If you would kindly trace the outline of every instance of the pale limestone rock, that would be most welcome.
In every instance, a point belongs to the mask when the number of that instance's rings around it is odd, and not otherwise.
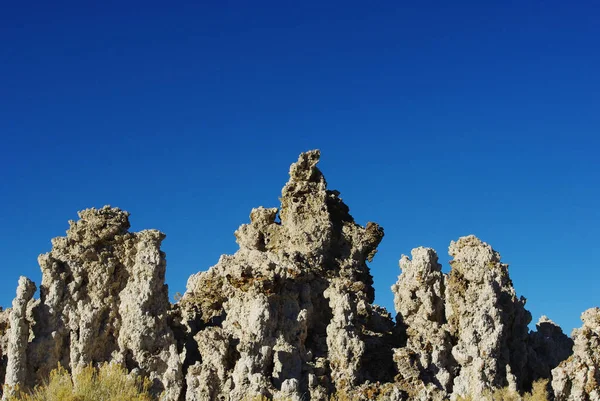
[[[600,401],[600,308],[596,307],[586,310],[582,315],[583,326],[579,329],[574,329],[572,335],[574,342],[573,355],[552,370],[552,387],[557,401]]]
[[[453,258],[446,288],[446,315],[450,334],[457,340],[451,353],[460,367],[460,373],[454,378],[453,389],[453,397],[470,394],[478,398],[486,388],[501,388],[513,383],[519,387],[527,360],[526,342],[531,314],[524,309],[525,299],[517,297],[508,274],[508,265],[500,263],[500,255],[492,247],[473,236],[466,236],[450,244],[449,253]]]
[[[328,299],[332,312],[332,318],[327,328],[327,342],[329,354],[328,358],[332,372],[331,377],[338,390],[342,390],[348,386],[356,386],[362,378],[359,375],[361,364],[361,360],[366,350],[365,344],[354,325],[353,321],[357,313],[354,300],[347,290],[347,285],[341,284],[336,279],[325,291],[323,295]]]
[[[187,370],[187,400],[229,399],[240,400],[247,396],[262,395],[279,399],[299,399],[326,400],[334,390],[349,390],[368,380],[391,379],[394,374],[390,342],[393,325],[388,314],[372,305],[374,290],[366,261],[372,258],[384,231],[372,222],[363,227],[356,224],[336,191],[327,190],[325,179],[316,166],[319,159],[319,151],[303,153],[290,170],[290,180],[282,190],[281,209],[260,207],[251,211],[249,224],[241,226],[235,233],[240,249],[232,256],[222,256],[217,265],[190,278],[186,292],[178,306],[178,331],[188,345],[192,337],[197,346],[187,346],[184,366]],[[378,347],[382,360],[365,351]]]
[[[555,367],[571,353],[572,343],[551,320],[541,319],[536,332],[528,333],[527,326],[531,318],[523,298],[518,299],[499,254],[474,236],[463,237],[450,245],[452,272],[443,275],[435,250],[419,247],[400,260],[401,274],[393,288],[397,325],[386,310],[373,304],[374,292],[367,262],[373,258],[384,231],[376,224],[357,225],[337,192],[330,190],[317,166],[319,151],[304,152],[290,168],[290,178],[282,191],[281,208],[256,208],[250,212],[250,222],[234,232],[240,248],[234,255],[223,255],[216,265],[189,278],[186,292],[178,305],[169,305],[164,278],[166,261],[159,247],[165,235],[155,230],[129,233],[128,213],[112,207],[84,210],[63,238],[54,239],[52,252],[39,257],[43,275],[40,300],[32,300],[34,284],[22,278],[12,310],[0,312],[0,380],[8,363],[6,383],[30,386],[47,376],[58,362],[74,371],[87,364],[114,360],[153,380],[155,391],[165,390],[163,401],[239,401],[261,395],[273,400],[326,401],[334,392],[351,400],[440,401],[466,395],[481,397],[484,390],[507,386],[521,392],[539,378],[548,378],[552,369],[554,389],[560,400],[599,400],[597,391],[600,314],[597,308],[583,313],[584,327],[575,331],[575,355]]]
[[[164,279],[166,262],[159,246],[165,235],[155,230],[129,233],[128,213],[107,206],[101,209],[88,209],[79,213],[80,220],[71,223],[66,237],[54,238],[52,251],[39,257],[42,273],[41,298],[31,309],[36,322],[33,328],[34,339],[27,349],[28,367],[28,385],[45,378],[58,363],[75,371],[87,365],[108,361],[120,362],[130,369],[149,377],[153,382],[153,391],[166,391],[164,400],[177,400],[181,392],[182,380],[181,366],[173,334],[167,323],[170,304]]]
[[[440,401],[446,398],[447,392],[442,389],[431,381],[429,376],[423,379],[423,367],[420,361],[421,355],[407,347],[394,349],[393,359],[396,365],[397,375],[394,383],[397,388],[406,394],[408,400],[421,401]]]
[[[450,255],[454,257],[449,275],[442,274],[435,251],[426,247],[412,250],[412,260],[403,255],[400,262],[402,272],[393,288],[398,325],[406,346],[395,350],[398,378],[414,399],[431,399],[441,396],[454,398],[469,395],[480,398],[487,389],[507,387],[515,391],[529,390],[533,380],[550,377],[550,368],[569,355],[568,339],[560,336],[560,328],[543,321],[538,332],[528,334],[527,326],[532,316],[524,308],[525,299],[517,299],[506,265],[500,263],[500,255],[489,246],[472,235],[451,243]],[[559,348],[552,350],[552,355],[542,355],[545,349],[554,346]],[[437,393],[423,391],[423,387],[434,386]]]
[[[11,394],[13,389],[25,381],[27,374],[27,357],[26,353],[30,332],[30,324],[27,320],[27,308],[29,303],[33,297],[36,290],[36,286],[32,281],[21,275],[18,284],[16,296],[13,301],[9,316],[10,327],[8,335],[7,364],[6,373],[4,381],[5,385],[4,399]]]
[[[396,284],[392,286],[398,323],[407,338],[406,348],[418,357],[419,379],[432,383],[441,390],[450,391],[454,377],[455,365],[451,354],[452,344],[446,323],[445,308],[445,276],[441,271],[437,255],[433,249],[420,247],[412,250],[412,260],[403,255],[400,261],[401,274]]]

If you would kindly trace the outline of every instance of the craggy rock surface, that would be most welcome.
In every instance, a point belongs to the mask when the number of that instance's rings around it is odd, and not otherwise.
[[[434,250],[422,247],[412,250],[412,260],[403,255],[400,262],[402,273],[393,288],[398,324],[406,339],[405,347],[395,350],[399,373],[411,381],[413,398],[423,400],[471,395],[479,398],[488,389],[510,387],[516,390],[528,390],[535,379],[550,377],[550,370],[571,354],[571,344],[560,328],[549,321],[538,323],[539,332],[529,333],[527,327],[532,317],[524,308],[525,300],[517,297],[508,273],[508,266],[500,262],[500,254],[474,236],[466,236],[450,244],[449,253],[453,258],[449,275],[443,274]],[[407,361],[413,361],[413,369],[409,370]],[[439,391],[432,390],[431,385]]]
[[[453,393],[460,395],[480,395],[485,388],[510,386],[520,388],[525,366],[527,352],[526,343],[531,315],[524,307],[525,298],[517,298],[511,281],[508,275],[508,265],[500,263],[500,255],[492,247],[473,236],[468,236],[451,243],[448,253],[454,258],[450,263],[452,268],[448,277],[446,314],[451,335],[458,340],[452,350],[452,355],[461,367],[459,374],[454,379]]]
[[[318,168],[319,151],[302,153],[293,165],[278,208],[257,207],[250,212],[250,221],[234,232],[240,249],[233,255],[223,255],[216,265],[189,278],[186,292],[176,305],[170,305],[164,280],[166,261],[160,246],[165,235],[153,229],[131,234],[127,213],[113,207],[83,210],[77,222],[71,222],[66,237],[54,238],[52,251],[38,258],[43,273],[39,299],[32,299],[36,285],[22,277],[11,309],[0,312],[0,379],[9,386],[30,387],[44,379],[59,363],[71,370],[106,361],[118,361],[135,373],[149,377],[164,401],[251,400],[260,396],[277,400],[329,400],[332,395],[351,400],[403,400],[440,401],[469,395],[478,400],[486,390],[508,386],[517,391],[528,391],[536,379],[550,379],[558,400],[599,400],[600,309],[585,311],[583,328],[574,331],[575,346],[556,324],[543,316],[534,333],[527,330],[532,315],[525,309],[525,298],[518,297],[498,252],[474,236],[462,237],[450,244],[451,271],[444,275],[434,249],[419,247],[400,259],[401,274],[393,288],[396,320],[384,309],[374,304],[373,281],[367,266],[383,237],[383,229],[375,223],[356,224],[337,191],[328,189],[324,176]]]
[[[574,340],[574,354],[552,370],[552,385],[557,401],[600,401],[600,308],[596,307],[586,310],[582,315],[583,326],[579,329],[574,329],[572,336]]]
[[[281,209],[258,208],[251,211],[250,224],[241,226],[235,233],[240,249],[235,255],[222,257],[217,265],[190,278],[187,290],[180,304],[181,322],[197,345],[193,347],[198,350],[194,358],[187,358],[187,400],[228,399],[236,400],[248,395],[263,395],[276,398],[299,400],[306,394],[313,399],[326,399],[331,392],[357,387],[368,381],[390,381],[393,377],[391,344],[393,323],[388,313],[373,306],[374,290],[366,261],[373,257],[384,231],[372,222],[363,227],[355,223],[337,192],[327,190],[325,179],[317,167],[319,152],[304,153],[290,169],[290,180],[282,190]]]
[[[412,386],[420,386],[420,382],[430,383],[445,393],[452,391],[452,380],[457,372],[456,363],[451,355],[452,343],[445,315],[445,299],[446,277],[441,271],[441,266],[438,262],[438,257],[433,249],[420,247],[412,250],[412,260],[403,255],[400,261],[400,267],[402,271],[397,283],[393,287],[395,308],[400,332],[406,336],[406,343],[405,347],[395,350],[399,373],[406,379],[412,380]],[[422,387],[417,390],[418,398],[428,399],[432,390]],[[411,370],[406,362],[414,359],[417,365]]]
[[[12,308],[9,315],[9,325],[7,355],[7,365],[5,379],[5,386],[10,389],[19,384],[24,383],[27,377],[27,347],[30,331],[29,322],[27,318],[27,308],[36,290],[35,284],[30,280],[22,276],[19,280],[16,297],[13,301]],[[4,396],[8,395],[10,391],[5,391]]]
[[[167,289],[164,283],[165,257],[159,246],[165,235],[155,230],[132,233],[128,232],[129,225],[128,214],[116,208],[105,207],[101,209],[89,209],[79,213],[80,220],[71,223],[66,237],[54,238],[52,251],[38,258],[43,273],[39,300],[31,304],[28,312],[35,324],[30,323],[24,312],[25,302],[24,294],[31,297],[30,287],[22,291],[24,283],[20,281],[18,294],[11,311],[7,379],[7,383],[31,387],[45,377],[58,363],[73,370],[88,364],[114,360],[122,363],[129,368],[150,377],[156,391],[167,390],[167,399],[176,400],[180,394],[182,383],[181,367],[173,333],[167,323],[170,306]],[[31,329],[33,340],[27,343],[27,334]]]

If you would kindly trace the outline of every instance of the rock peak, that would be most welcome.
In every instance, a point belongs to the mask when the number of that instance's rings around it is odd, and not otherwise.
[[[311,150],[300,154],[298,161],[292,164],[289,169],[290,181],[288,184],[301,181],[306,182],[312,182],[319,183],[325,179],[320,171],[317,167],[321,155],[320,150]]]
[[[112,208],[109,204],[99,209],[93,208],[86,209],[78,212],[79,220],[75,221],[69,221],[70,228],[67,231],[67,239],[72,242],[80,243],[86,245],[91,245],[99,242],[112,240],[116,236],[126,234],[130,228],[129,213],[118,208]]]

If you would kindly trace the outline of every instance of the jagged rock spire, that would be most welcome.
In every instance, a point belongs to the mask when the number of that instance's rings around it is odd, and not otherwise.
[[[321,154],[316,150],[301,154],[297,162],[290,167],[290,178],[282,191],[280,208],[256,208],[250,214],[250,224],[242,225],[235,233],[240,248],[235,255],[222,257],[216,266],[191,278],[181,304],[182,320],[198,345],[199,354],[195,360],[188,360],[188,400],[214,399],[221,395],[239,399],[244,395],[255,394],[300,399],[303,394],[311,394],[312,399],[325,399],[335,388],[359,384],[368,378],[375,379],[382,375],[382,370],[369,360],[367,352],[373,344],[373,336],[365,336],[365,328],[375,313],[371,304],[374,296],[372,281],[366,262],[374,253],[383,236],[383,230],[372,222],[364,228],[355,223],[337,192],[328,190],[325,179],[317,166]],[[224,369],[220,368],[223,360],[233,361]],[[388,317],[388,330],[393,325]],[[391,368],[391,352],[387,366]]]

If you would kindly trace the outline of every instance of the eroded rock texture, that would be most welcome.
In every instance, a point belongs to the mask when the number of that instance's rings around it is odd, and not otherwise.
[[[5,391],[3,395],[4,398],[11,393],[15,386],[24,383],[27,377],[27,347],[30,331],[30,324],[27,318],[27,308],[36,290],[36,286],[32,281],[22,276],[19,280],[16,296],[13,301],[12,308],[9,315],[9,323],[7,355],[7,364],[5,380]]]
[[[600,401],[600,308],[596,307],[586,310],[582,315],[583,327],[573,330],[572,336],[574,340],[574,350],[573,355],[552,370],[552,385],[557,401]]]
[[[364,228],[355,223],[337,192],[328,190],[323,176],[317,167],[319,151],[304,153],[290,169],[290,180],[282,190],[281,209],[256,208],[252,211],[250,224],[242,225],[235,233],[240,248],[233,256],[223,256],[217,265],[190,278],[187,290],[181,302],[181,320],[197,345],[186,355],[187,371],[187,400],[229,399],[238,400],[249,395],[262,395],[283,399],[327,399],[331,392],[357,387],[366,381],[391,380],[393,376],[391,345],[393,324],[390,316],[383,310],[373,306],[374,290],[366,261],[371,259],[384,233],[377,224],[370,223]]]
[[[399,371],[401,375],[412,383],[410,387],[419,387],[421,381],[425,384],[430,383],[443,392],[449,392],[452,388],[452,382],[456,369],[455,363],[451,354],[452,344],[446,323],[445,308],[445,297],[446,277],[441,271],[441,266],[438,262],[438,257],[433,249],[420,247],[412,250],[412,260],[403,255],[400,261],[401,274],[392,289],[394,293],[394,303],[401,335],[406,336],[406,346],[395,351]],[[426,399],[433,397],[431,389],[427,390],[420,388],[414,396],[419,398]],[[412,371],[408,365],[410,360],[414,360],[415,366]]]
[[[12,309],[0,313],[0,378],[9,386],[30,387],[44,379],[59,363],[73,371],[86,365],[115,360],[131,371],[152,378],[154,391],[166,401],[251,400],[260,395],[275,400],[329,400],[332,395],[351,400],[404,400],[437,401],[469,396],[479,400],[485,391],[508,386],[521,392],[529,390],[534,379],[550,378],[558,400],[598,400],[600,309],[591,309],[583,314],[584,327],[574,332],[575,346],[562,330],[545,316],[537,323],[537,331],[529,333],[527,327],[531,319],[523,298],[518,298],[499,253],[474,236],[465,236],[450,244],[451,271],[444,275],[434,249],[420,247],[400,259],[401,274],[393,287],[396,323],[385,309],[374,305],[373,281],[367,266],[383,236],[383,229],[373,222],[361,227],[353,219],[337,191],[329,190],[318,167],[319,151],[304,152],[290,168],[290,178],[282,191],[280,208],[255,208],[250,215],[250,222],[234,232],[240,249],[233,255],[223,255],[216,265],[189,278],[186,293],[177,305],[170,305],[164,280],[166,261],[160,246],[165,235],[155,230],[129,233],[128,213],[109,207],[81,211],[77,222],[71,222],[66,237],[54,238],[52,251],[38,258],[43,273],[39,300],[33,299],[35,284],[21,277]]]
[[[527,326],[531,320],[531,315],[524,307],[526,299],[517,297],[508,273],[508,266],[500,262],[500,256],[492,247],[473,236],[468,236],[451,243],[449,253],[453,258],[448,279],[446,313],[450,334],[458,340],[452,351],[453,357],[461,367],[458,375],[454,380],[453,393],[459,395],[480,395],[485,388],[499,388],[509,386],[520,389],[526,363],[528,330]]]
[[[27,338],[24,333],[29,330],[22,303],[18,295],[10,315],[11,325],[7,378],[7,383],[29,386],[45,378],[58,363],[72,370],[105,361],[116,361],[150,378],[156,391],[166,390],[165,399],[178,400],[182,384],[181,366],[173,334],[166,321],[170,306],[166,287],[164,283],[165,259],[159,247],[165,235],[155,230],[129,233],[128,213],[115,208],[105,207],[101,209],[88,209],[79,213],[80,220],[71,223],[66,237],[54,238],[52,251],[38,258],[43,273],[39,300],[33,304],[29,313],[35,323],[32,328],[33,340],[25,346]]]

